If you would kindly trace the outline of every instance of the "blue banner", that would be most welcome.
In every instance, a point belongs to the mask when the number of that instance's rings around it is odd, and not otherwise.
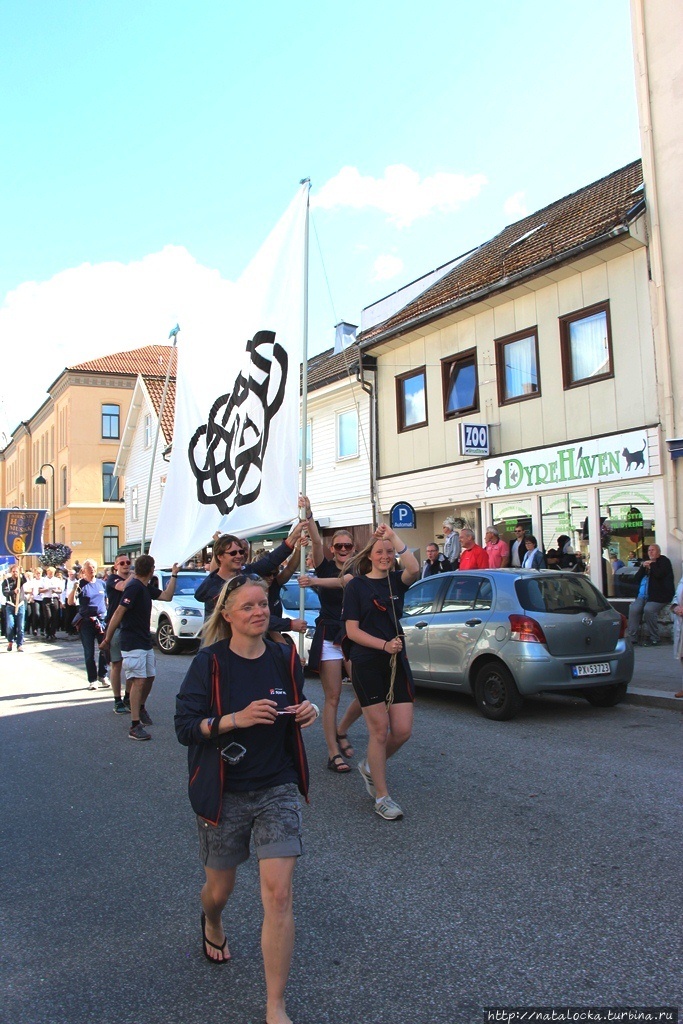
[[[0,557],[8,557],[43,553],[43,531],[45,520],[47,514],[46,510],[10,509],[0,509]]]

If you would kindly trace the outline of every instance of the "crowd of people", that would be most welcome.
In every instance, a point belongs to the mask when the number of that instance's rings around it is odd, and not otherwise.
[[[267,993],[266,1024],[289,1024],[284,998],[294,943],[293,876],[302,845],[300,797],[308,799],[309,770],[301,732],[321,717],[329,772],[350,776],[355,750],[348,733],[362,716],[368,743],[356,766],[376,814],[386,822],[403,818],[403,810],[388,788],[387,763],[410,739],[413,726],[414,686],[401,623],[405,593],[415,580],[448,571],[515,568],[583,570],[567,536],[558,536],[556,547],[543,554],[536,539],[519,524],[509,545],[494,526],[486,528],[482,547],[472,531],[449,518],[443,522],[443,551],[435,540],[428,544],[422,566],[404,540],[383,523],[358,551],[352,529],[337,529],[325,547],[306,496],[300,497],[298,521],[281,544],[250,559],[249,543],[232,534],[215,534],[206,576],[194,594],[206,611],[200,650],[191,662],[176,699],[175,726],[178,741],[188,749],[188,794],[197,823],[200,861],[204,870],[200,916],[202,953],[213,966],[223,966],[232,959],[221,917],[236,883],[237,867],[248,858],[252,840],[258,861],[263,909],[262,944]],[[150,627],[152,602],[172,600],[180,567],[174,563],[165,590],[159,588],[153,557],[118,555],[110,571],[102,574],[91,558],[70,570],[23,571],[12,565],[2,582],[7,651],[23,652],[25,635],[53,641],[58,628],[81,636],[88,687],[111,686],[115,714],[131,714],[130,739],[149,740],[152,721],[147,704],[157,670]],[[632,641],[638,644],[641,618],[649,634],[644,643],[657,643],[657,613],[670,603],[675,621],[674,653],[683,656],[683,580],[674,594],[672,563],[652,544],[637,576],[638,596],[632,603],[628,626]],[[303,666],[288,633],[306,631],[305,619],[284,617],[280,589],[300,566],[304,549],[306,570],[297,577],[300,588],[315,587],[321,601],[307,667],[319,674],[324,700],[322,712],[305,696]],[[343,680],[350,680],[354,696],[339,720]]]

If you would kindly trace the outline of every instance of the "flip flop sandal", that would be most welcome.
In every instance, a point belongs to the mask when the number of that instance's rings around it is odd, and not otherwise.
[[[336,740],[339,746],[341,753],[345,758],[350,759],[353,755],[353,749],[352,745],[348,740],[348,734],[336,734]]]
[[[343,759],[340,753],[333,757],[328,759],[327,766],[328,770],[338,774],[345,774],[351,771],[350,767]]]
[[[219,959],[215,959],[209,955],[206,949],[207,945],[224,954],[227,946],[227,936],[224,940],[223,944],[219,946],[210,941],[206,936],[205,928],[206,922],[206,918],[203,910],[201,916],[202,939],[203,941],[202,950],[205,957],[211,964],[217,965],[221,965],[229,963],[231,958],[230,956]]]

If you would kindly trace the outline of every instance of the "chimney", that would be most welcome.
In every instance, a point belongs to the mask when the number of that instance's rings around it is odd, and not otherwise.
[[[355,342],[356,338],[357,326],[343,321],[335,325],[335,335],[334,354],[338,353]]]

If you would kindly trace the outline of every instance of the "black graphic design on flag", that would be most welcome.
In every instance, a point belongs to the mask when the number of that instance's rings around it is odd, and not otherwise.
[[[247,344],[246,350],[251,358],[247,376],[240,372],[230,395],[222,395],[212,405],[207,422],[196,430],[189,443],[188,452],[190,466],[197,482],[197,498],[203,504],[215,504],[222,514],[228,514],[234,507],[246,505],[256,500],[261,490],[263,462],[267,447],[271,421],[282,405],[287,381],[288,357],[283,347],[275,341],[275,332],[259,330]]]

